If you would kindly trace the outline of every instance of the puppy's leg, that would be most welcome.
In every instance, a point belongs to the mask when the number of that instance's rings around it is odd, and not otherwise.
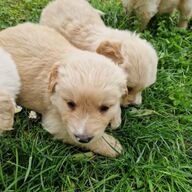
[[[140,31],[143,31],[147,26],[152,17],[155,15],[155,12],[142,12],[138,14],[137,17],[139,18],[140,26]]]
[[[123,150],[122,146],[118,140],[111,136],[105,133],[104,133],[102,137],[99,139],[91,143],[86,145],[85,148],[86,148],[98,154],[109,157],[115,157],[121,154]]]
[[[158,8],[160,1],[161,0],[154,0],[152,1],[148,0],[144,0],[146,1],[142,1],[141,5],[137,8],[136,13],[137,17],[139,18],[140,24],[140,30],[143,31],[146,27],[153,16],[158,12]]]
[[[12,130],[12,128],[14,121],[14,116],[15,110],[14,99],[12,98],[11,97],[7,92],[0,91],[0,134],[1,134],[6,131],[11,130]]]
[[[130,17],[133,11],[134,7],[134,0],[121,0],[124,8],[125,8],[125,11],[128,17]]]
[[[121,109],[119,105],[117,111],[117,112],[115,116],[111,121],[111,125],[112,129],[117,129],[121,124]]]
[[[178,27],[186,29],[188,25],[188,22],[192,16],[192,0],[182,0],[179,5],[180,17]]]

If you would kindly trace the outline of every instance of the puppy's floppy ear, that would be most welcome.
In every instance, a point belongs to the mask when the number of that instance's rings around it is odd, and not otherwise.
[[[118,64],[122,64],[123,62],[123,58],[121,54],[121,44],[116,42],[115,42],[103,41],[105,42],[101,42],[99,46],[96,50],[96,52],[107,57],[111,58],[114,62]]]
[[[58,70],[59,66],[60,65],[56,64],[51,68],[50,77],[49,75],[49,80],[48,89],[50,93],[53,93],[55,91],[55,87],[57,83],[58,77]]]

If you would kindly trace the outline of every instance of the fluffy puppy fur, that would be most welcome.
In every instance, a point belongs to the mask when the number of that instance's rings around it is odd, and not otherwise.
[[[180,12],[180,16],[178,26],[182,28],[187,28],[188,23],[189,21],[192,16],[192,0],[144,0],[146,1],[140,0],[122,0],[123,5],[125,8],[129,16],[133,11],[140,20],[140,26],[142,31],[145,27],[146,27],[150,20],[155,14],[160,13],[160,14],[167,13],[172,14],[175,9],[176,9]]]
[[[128,84],[127,82],[128,90],[128,95],[122,98],[122,105],[126,106],[129,104],[140,104],[142,100],[141,94],[142,90],[154,83],[156,79],[157,65],[157,57],[156,52],[150,43],[142,39],[137,35],[128,31],[124,31],[110,28],[105,25],[100,17],[100,13],[95,9],[85,0],[69,0],[57,0],[48,4],[46,8],[43,10],[40,21],[41,24],[46,25],[55,29],[69,40],[73,44],[77,47],[85,50],[94,51],[107,57],[111,59],[123,69],[125,70],[128,75]]]
[[[4,131],[11,130],[13,125],[15,108],[15,100],[20,88],[20,80],[16,67],[16,65],[11,57],[6,51],[1,48],[0,49],[0,134],[4,132]]]
[[[126,85],[126,76],[122,69],[115,65],[108,59],[95,53],[79,50],[71,45],[69,42],[54,30],[43,26],[27,23],[3,30],[0,34],[0,45],[11,54],[17,66],[22,84],[20,93],[18,97],[19,104],[34,111],[41,113],[43,117],[43,127],[57,138],[62,140],[67,143],[86,148],[102,155],[113,157],[119,154],[122,149],[121,144],[114,138],[104,132],[110,121],[114,128],[120,125],[120,99],[124,93]]]

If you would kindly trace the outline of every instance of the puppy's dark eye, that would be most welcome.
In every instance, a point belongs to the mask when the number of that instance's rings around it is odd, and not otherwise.
[[[70,109],[74,110],[76,107],[76,103],[72,101],[68,101],[67,104]]]
[[[133,91],[133,87],[127,87],[128,91],[128,92],[132,92]]]
[[[102,106],[101,105],[99,109],[101,113],[102,111],[102,113],[105,112],[106,112],[110,109],[108,108],[110,107],[103,105]]]

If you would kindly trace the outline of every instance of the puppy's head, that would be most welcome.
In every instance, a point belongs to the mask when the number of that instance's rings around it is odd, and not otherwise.
[[[113,34],[110,38],[110,40],[101,42],[101,43],[97,49],[97,52],[110,58],[122,68],[128,75],[127,85],[128,91],[128,96],[122,98],[122,105],[135,104],[141,104],[142,100],[141,92],[147,87],[153,84],[156,80],[157,66],[158,60],[157,55],[155,49],[151,45],[151,44],[132,33],[124,31],[116,31],[114,37]]]
[[[88,143],[102,136],[104,130],[117,113],[121,98],[124,93],[126,85],[126,76],[122,69],[112,63],[111,61],[104,57],[94,53],[80,52],[81,54],[78,53],[71,58],[67,59],[62,63],[54,66],[50,74],[49,89],[51,96],[51,101],[58,111],[63,122],[63,129],[66,129],[75,142]]]

